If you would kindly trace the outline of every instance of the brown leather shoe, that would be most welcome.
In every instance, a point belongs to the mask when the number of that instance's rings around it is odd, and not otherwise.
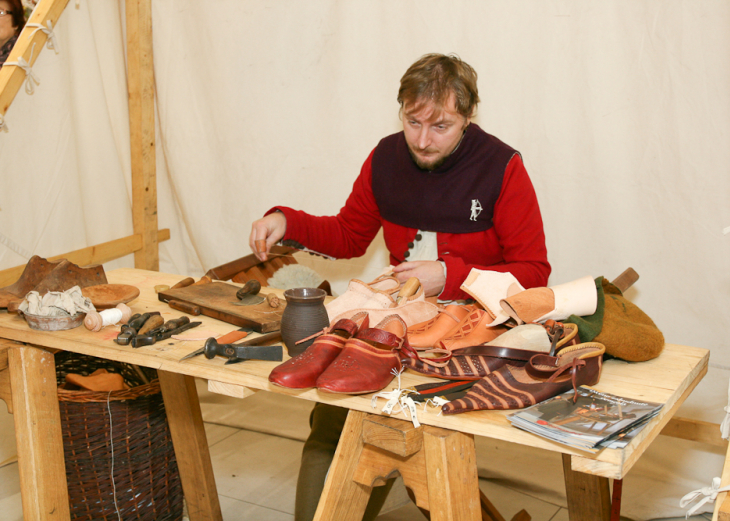
[[[465,347],[480,345],[493,340],[509,329],[504,326],[487,327],[486,324],[491,322],[492,318],[488,313],[481,309],[474,309],[454,328],[443,338],[438,341],[435,346],[436,348],[445,349],[449,351]]]
[[[274,368],[269,376],[269,381],[277,385],[288,388],[301,389],[314,387],[317,379],[341,352],[347,341],[361,329],[369,328],[369,318],[366,312],[356,314],[349,319],[341,319],[329,326],[305,351]]]
[[[340,355],[322,374],[317,380],[316,386],[319,390],[334,393],[361,394],[378,391],[386,387],[401,368],[399,349],[407,343],[407,325],[398,315],[389,315],[373,328],[361,329],[356,336],[347,342]]]
[[[406,347],[401,350],[401,360],[405,368],[434,377],[449,380],[478,380],[506,365],[523,366],[535,355],[549,353],[577,343],[578,327],[574,324],[564,324],[552,321],[546,325],[531,324],[518,326],[485,345],[460,348],[450,352],[443,350],[437,354],[437,350],[432,350],[433,356],[429,357],[423,353],[418,353]],[[541,329],[545,334],[543,340],[535,336],[535,329]]]
[[[466,396],[446,404],[442,408],[443,414],[453,414],[475,410],[496,410],[519,409],[530,406],[562,393],[572,388],[577,390],[579,385],[594,385],[599,382],[605,346],[594,341],[563,348],[556,357],[543,354],[533,356],[523,368],[506,365],[475,383]]]
[[[452,304],[447,306],[435,317],[427,321],[409,327],[408,332],[408,338],[410,346],[414,348],[429,348],[434,347],[439,340],[443,338],[461,322],[469,313],[476,308],[472,305],[464,305]]]

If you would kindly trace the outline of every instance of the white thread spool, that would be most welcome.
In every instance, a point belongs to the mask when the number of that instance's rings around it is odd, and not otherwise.
[[[84,320],[84,324],[86,328],[94,332],[98,332],[104,327],[110,325],[114,325],[120,322],[127,323],[132,314],[131,310],[126,304],[120,303],[114,308],[104,310],[100,312],[88,312]]]

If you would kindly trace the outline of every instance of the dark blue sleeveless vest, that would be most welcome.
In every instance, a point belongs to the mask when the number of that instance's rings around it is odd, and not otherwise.
[[[506,167],[516,151],[495,137],[488,134],[472,122],[468,127],[460,144],[441,166],[430,172],[419,168],[410,156],[403,132],[396,133],[381,140],[374,152],[372,162],[372,189],[382,217],[392,223],[411,228],[446,233],[469,233],[489,230],[493,225],[494,207],[501,191],[503,178]]]

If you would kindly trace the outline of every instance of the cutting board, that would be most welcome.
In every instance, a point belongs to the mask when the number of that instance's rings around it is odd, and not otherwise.
[[[280,329],[281,316],[286,304],[283,298],[279,306],[273,310],[265,300],[262,304],[243,306],[235,305],[238,300],[235,294],[241,287],[221,282],[212,282],[204,284],[194,285],[181,288],[164,290],[158,293],[159,300],[165,302],[175,300],[194,305],[199,308],[202,314],[234,325],[252,327],[255,331],[263,333],[276,331]],[[264,296],[266,292],[265,287],[260,294]]]

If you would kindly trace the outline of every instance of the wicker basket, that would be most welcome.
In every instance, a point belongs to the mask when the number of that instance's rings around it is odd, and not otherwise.
[[[122,375],[130,389],[122,391],[103,392],[58,390],[71,516],[71,520],[148,520],[153,521],[182,519],[183,497],[175,456],[159,384],[155,370],[141,368],[150,383],[145,384],[135,368],[127,364],[66,352],[55,354],[57,379],[60,386],[68,373],[88,375],[100,368]]]

